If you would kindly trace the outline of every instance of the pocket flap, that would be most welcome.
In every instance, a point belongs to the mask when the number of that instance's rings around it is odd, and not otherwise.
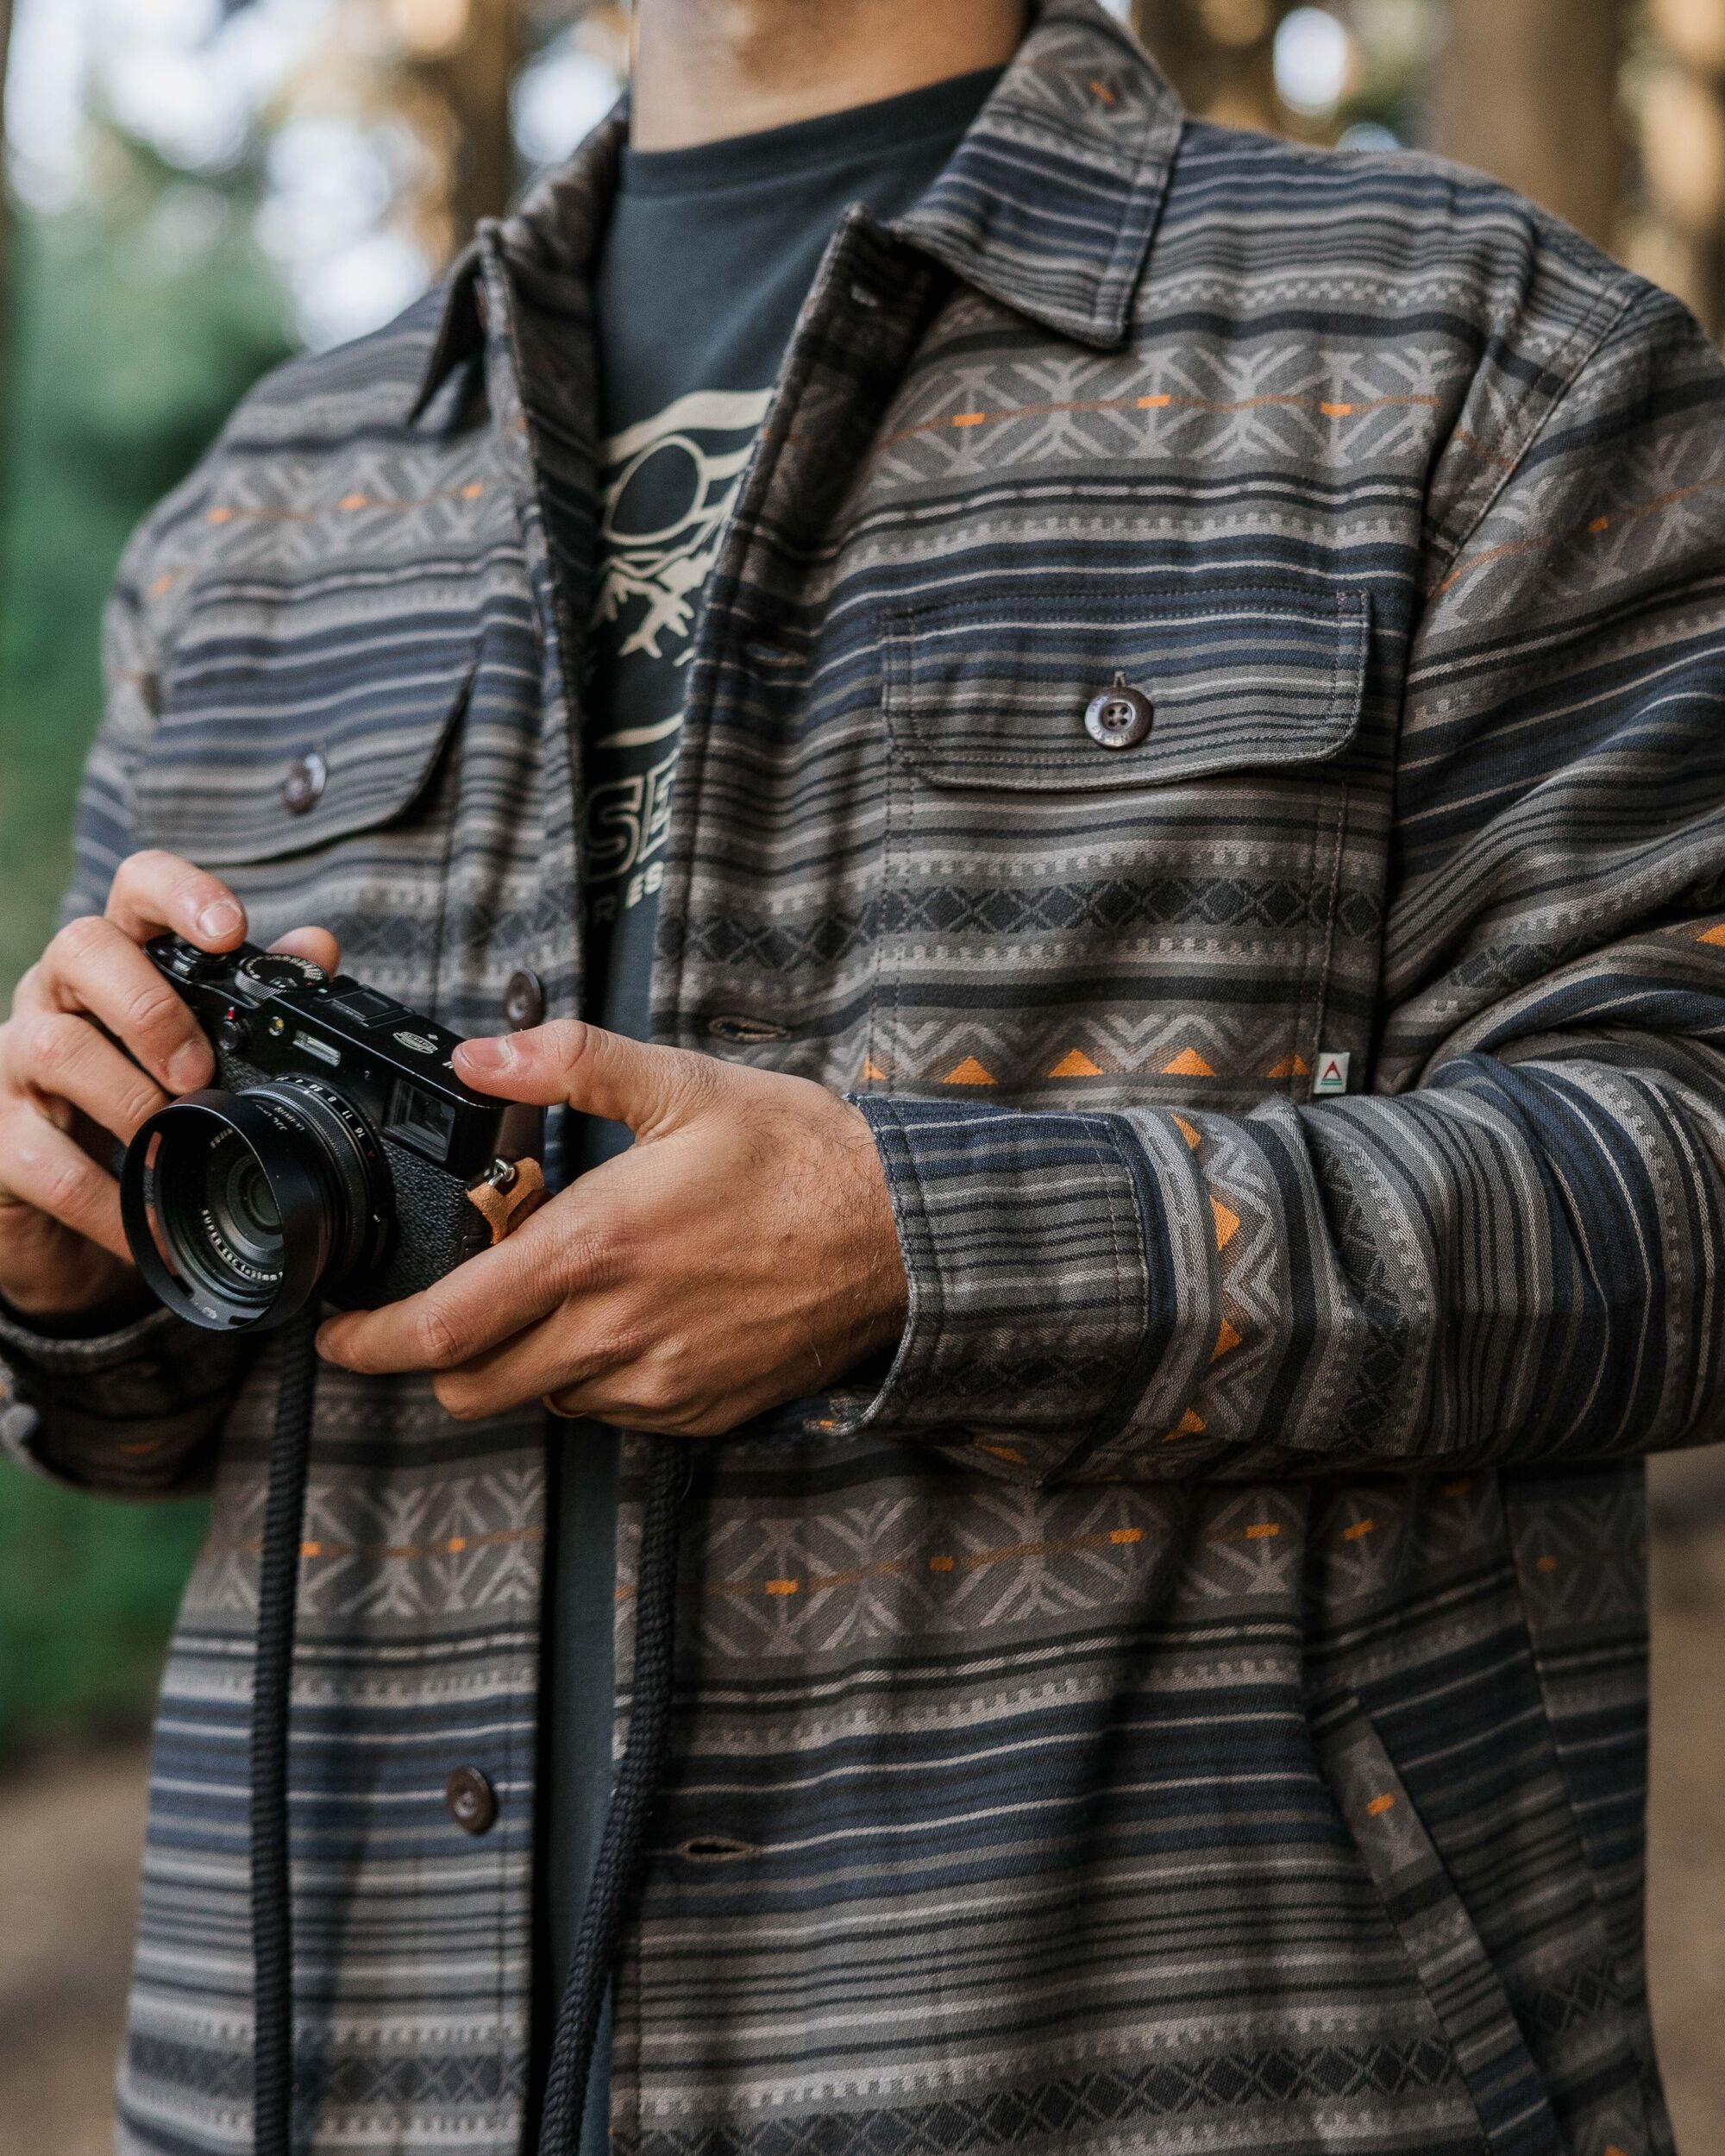
[[[405,815],[422,794],[469,692],[477,659],[474,620],[415,622],[404,632],[398,625],[361,622],[338,633],[291,638],[235,627],[230,618],[220,632],[184,639],[163,684],[163,711],[136,787],[140,839],[209,865],[259,862],[306,850]]]
[[[1214,774],[1318,763],[1344,750],[1358,730],[1368,642],[1370,600],[1363,592],[1307,597],[1281,590],[1242,590],[1222,598],[1040,594],[1011,600],[957,600],[891,613],[884,622],[886,717],[897,753],[935,784],[1008,790],[1113,789],[1173,783]],[[1153,713],[1148,735],[1128,748],[1107,747],[1092,739],[1084,722],[1089,703],[1120,679],[1149,695]]]

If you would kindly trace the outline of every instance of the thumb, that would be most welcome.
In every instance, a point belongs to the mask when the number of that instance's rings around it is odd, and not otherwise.
[[[711,1090],[712,1066],[707,1059],[682,1051],[643,1044],[573,1019],[515,1034],[464,1042],[454,1053],[457,1076],[480,1091],[519,1102],[547,1106],[566,1103],[579,1111],[628,1125],[638,1138],[650,1137],[687,1119]]]

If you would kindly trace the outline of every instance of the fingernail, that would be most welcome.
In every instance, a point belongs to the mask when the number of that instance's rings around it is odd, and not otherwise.
[[[500,1072],[511,1067],[516,1060],[516,1051],[513,1042],[506,1037],[500,1038],[486,1037],[467,1041],[461,1044],[459,1053],[472,1069],[483,1072]]]
[[[188,1092],[204,1083],[210,1067],[206,1051],[197,1043],[186,1043],[176,1051],[168,1062],[166,1074],[171,1088],[177,1092]]]
[[[243,917],[238,906],[230,899],[214,900],[203,908],[198,916],[199,930],[212,939],[221,939],[232,934],[242,927]]]

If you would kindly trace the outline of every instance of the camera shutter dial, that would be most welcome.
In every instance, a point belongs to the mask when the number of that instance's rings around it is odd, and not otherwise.
[[[329,975],[313,961],[291,954],[265,952],[247,959],[237,970],[237,977],[269,992],[287,990],[323,990],[329,986]]]

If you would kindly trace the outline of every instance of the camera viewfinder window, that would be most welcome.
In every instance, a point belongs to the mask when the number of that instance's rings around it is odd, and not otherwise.
[[[441,1101],[405,1080],[398,1080],[392,1090],[385,1135],[441,1163],[447,1156],[455,1122],[455,1107]]]

